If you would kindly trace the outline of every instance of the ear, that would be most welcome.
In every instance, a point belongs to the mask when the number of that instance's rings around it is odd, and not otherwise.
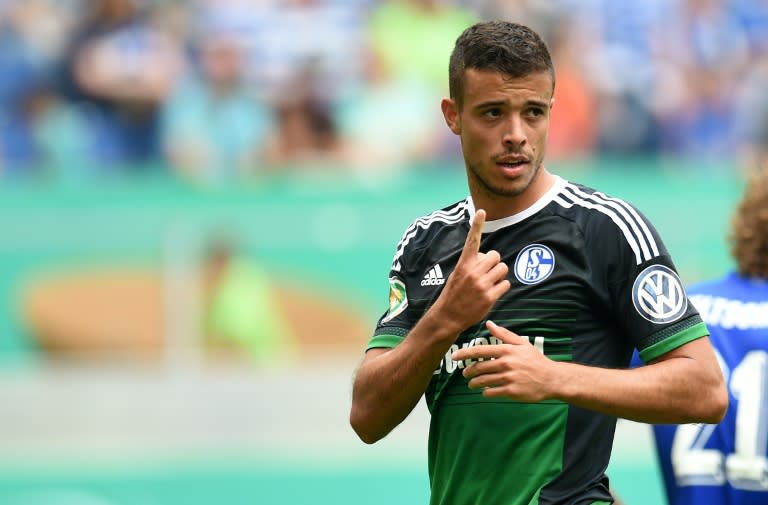
[[[459,135],[461,131],[460,116],[455,100],[444,98],[441,103],[442,112],[447,125],[454,134]]]

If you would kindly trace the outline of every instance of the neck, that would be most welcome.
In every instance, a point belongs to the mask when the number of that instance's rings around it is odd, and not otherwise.
[[[492,192],[479,181],[474,180],[470,176],[469,187],[470,193],[476,209],[485,209],[488,221],[505,218],[522,212],[538,201],[555,183],[556,177],[541,166],[530,183],[521,193],[514,195],[505,195]]]

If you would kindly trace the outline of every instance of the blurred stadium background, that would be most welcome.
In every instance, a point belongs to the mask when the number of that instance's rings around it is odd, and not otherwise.
[[[438,100],[446,94],[447,58],[457,33],[477,19],[505,18],[527,24],[542,32],[554,53],[558,77],[548,156],[553,171],[633,202],[656,223],[686,283],[717,275],[731,266],[725,239],[730,212],[749,169],[765,162],[768,131],[768,2],[757,0],[516,0],[391,0],[0,0],[0,455],[0,505],[136,505],[426,503],[426,413],[423,405],[388,438],[371,447],[357,441],[347,423],[351,377],[376,318],[387,306],[387,274],[395,243],[413,218],[466,196],[460,149],[442,122]],[[620,421],[609,476],[627,504],[664,504],[646,425]]]

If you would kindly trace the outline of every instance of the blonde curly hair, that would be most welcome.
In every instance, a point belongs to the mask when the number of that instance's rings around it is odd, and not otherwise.
[[[768,165],[753,174],[742,197],[733,217],[731,230],[728,237],[731,245],[731,253],[736,262],[739,273],[748,277],[756,277],[768,279]]]

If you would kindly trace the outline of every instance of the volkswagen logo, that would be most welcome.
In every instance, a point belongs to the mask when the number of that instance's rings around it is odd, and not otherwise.
[[[634,307],[641,316],[654,323],[668,323],[680,319],[687,309],[687,299],[678,275],[671,269],[663,265],[652,265],[643,270],[635,280],[632,292]]]

